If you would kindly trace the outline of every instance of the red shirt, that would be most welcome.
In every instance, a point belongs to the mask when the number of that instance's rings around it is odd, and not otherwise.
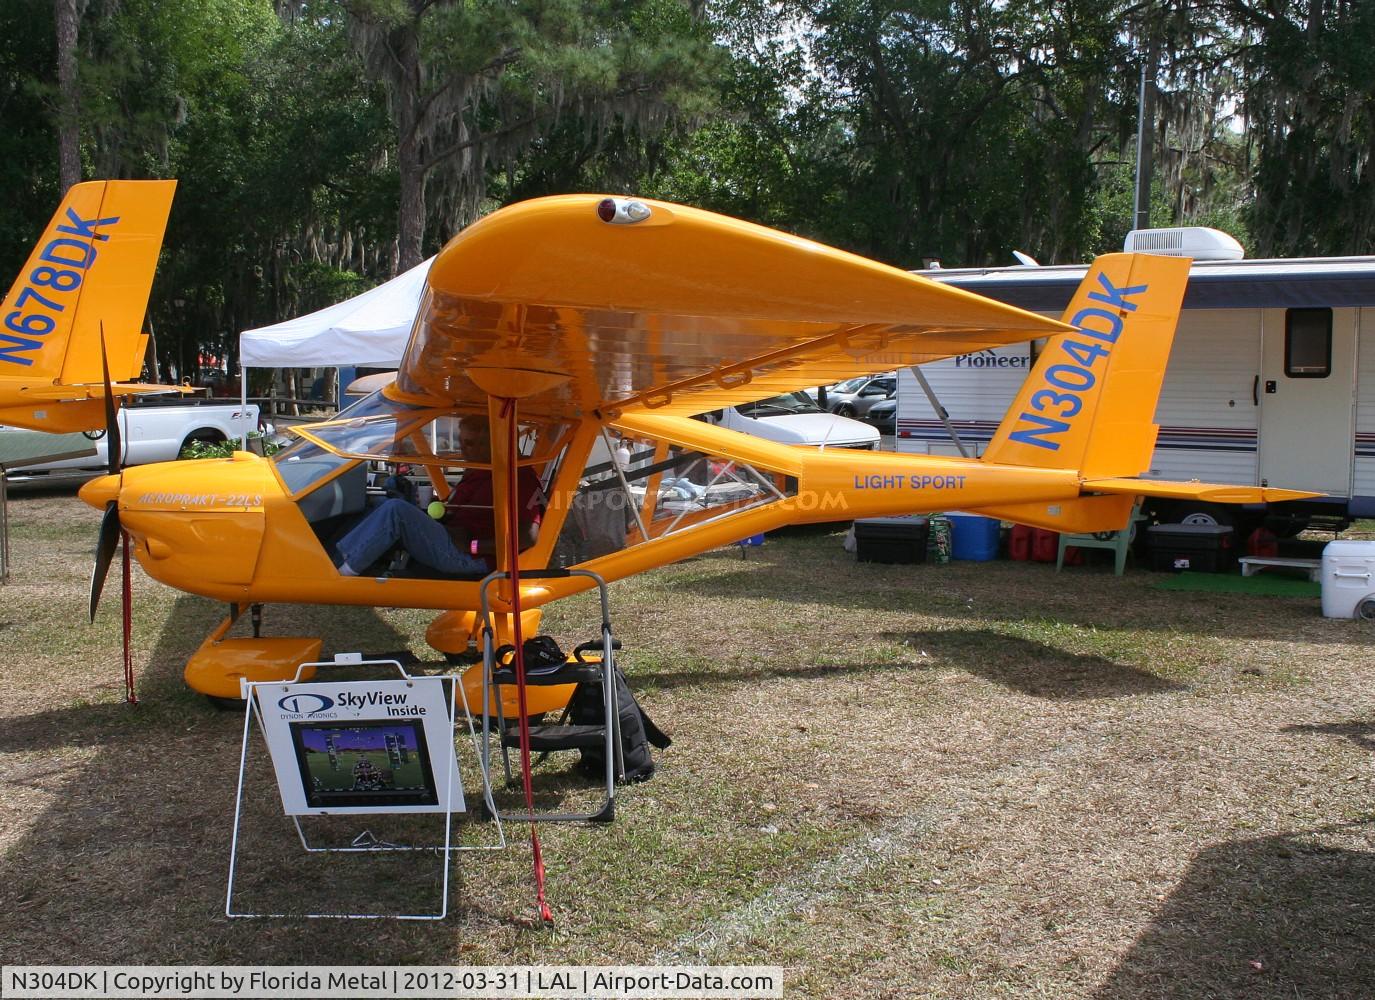
[[[495,535],[495,524],[493,512],[493,484],[490,470],[472,469],[466,472],[445,503],[448,510],[443,520],[456,546],[466,552],[472,539],[493,539]],[[517,478],[520,528],[539,522],[543,512],[542,491],[539,481],[531,467],[520,467]],[[495,561],[488,557],[489,566]]]

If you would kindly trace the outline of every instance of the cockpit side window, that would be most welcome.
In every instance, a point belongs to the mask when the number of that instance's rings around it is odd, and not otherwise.
[[[356,460],[334,454],[307,440],[298,440],[272,457],[273,466],[290,496],[297,497],[307,492],[316,484],[348,465],[356,464]]]
[[[424,446],[412,436],[422,432],[427,417],[433,417],[434,411],[409,408],[395,413],[383,413],[344,420],[337,420],[296,429],[302,436],[337,454],[379,461],[396,461],[413,460],[419,454],[424,454]]]

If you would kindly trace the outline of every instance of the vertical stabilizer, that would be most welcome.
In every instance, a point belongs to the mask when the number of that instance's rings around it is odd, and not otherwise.
[[[1096,259],[1063,317],[1078,332],[1052,336],[982,457],[988,463],[1076,470],[1085,478],[1137,475],[1149,467],[1158,429],[1153,420],[1191,263],[1188,259],[1144,254],[1111,254]]]
[[[90,384],[102,380],[100,338],[104,329],[112,380],[121,381],[137,377],[142,363],[143,321],[176,181],[95,181],[75,185],[69,191],[15,281],[0,311],[0,406],[15,404],[20,386]]]

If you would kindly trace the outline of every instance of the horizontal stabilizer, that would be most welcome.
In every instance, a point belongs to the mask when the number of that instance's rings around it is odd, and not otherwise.
[[[1060,532],[1089,533],[1124,529],[1128,524],[1137,497],[1148,496],[1204,502],[1241,504],[1285,501],[1320,496],[1316,493],[1276,488],[1124,478],[1085,480],[1080,486],[1087,495],[1071,500],[1005,505],[996,507],[969,509],[973,513]]]
[[[89,399],[102,399],[106,392],[106,386],[102,383],[79,385],[58,385],[25,387],[21,390],[24,399],[47,401],[59,401]],[[109,393],[114,396],[128,396],[159,393],[189,393],[196,390],[189,386],[140,383],[114,383],[109,386]]]
[[[30,384],[11,391],[8,398],[0,401],[0,424],[51,433],[67,433],[97,430],[107,423],[105,385],[95,383],[71,385]],[[130,396],[152,393],[186,393],[194,390],[185,386],[169,386],[139,383],[115,383],[110,386],[110,394],[115,397]]]
[[[1183,482],[1129,478],[1107,478],[1082,481],[1082,490],[1098,493],[1144,495],[1174,499],[1240,504],[1249,503],[1269,503],[1323,496],[1318,492],[1263,487],[1203,483],[1197,481]]]

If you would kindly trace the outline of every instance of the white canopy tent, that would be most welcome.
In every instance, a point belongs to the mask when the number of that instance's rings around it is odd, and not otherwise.
[[[306,367],[352,365],[371,367],[398,367],[422,296],[428,271],[433,257],[391,280],[357,296],[315,312],[270,326],[242,332],[240,336],[240,357],[242,367]]]
[[[420,303],[432,257],[397,277],[362,294],[310,314],[265,327],[240,333],[241,393],[243,405],[247,406],[248,368],[347,366],[398,368]]]

